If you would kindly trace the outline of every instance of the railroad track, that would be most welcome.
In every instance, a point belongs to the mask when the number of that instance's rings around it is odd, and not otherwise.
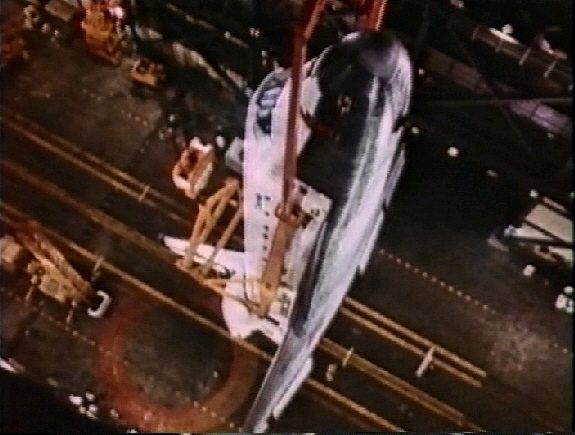
[[[89,264],[100,262],[102,270],[156,301],[173,309],[191,320],[216,333],[223,338],[237,344],[264,362],[270,362],[273,356],[247,341],[232,337],[226,329],[154,288],[143,282],[107,261],[100,261],[100,256],[67,239],[57,232],[40,224],[40,229],[64,251],[81,257]],[[344,396],[315,380],[311,379],[306,382],[306,387],[314,393],[334,402],[346,412],[351,412],[361,417],[366,428],[375,428],[382,430],[401,431],[400,427],[373,413],[364,407],[348,399]],[[9,227],[14,227],[21,221],[35,220],[33,217],[4,202],[0,206],[0,220]],[[235,423],[232,427],[241,430],[241,426]]]
[[[68,142],[53,135],[21,117],[2,109],[2,124],[12,132],[23,137],[34,146],[81,170],[110,187],[116,192],[130,199],[132,206],[144,206],[169,218],[172,222],[185,228],[189,227],[190,220],[183,217],[189,211],[179,203],[153,187],[138,180]],[[437,356],[433,362],[434,366],[457,379],[478,388],[486,376],[485,372],[452,353],[355,300],[346,297],[345,303],[340,311],[340,315],[395,345],[422,358],[430,348],[434,348]],[[151,235],[146,236],[100,210],[78,201],[58,186],[32,173],[13,161],[5,161],[0,164],[3,171],[31,186],[37,191],[63,204],[87,220],[120,238],[126,240],[148,254],[173,267],[174,258],[168,250],[154,241]],[[348,365],[379,385],[412,402],[458,427],[476,430],[481,428],[466,419],[462,413],[436,399],[354,353],[349,358]],[[328,339],[323,339],[320,349],[332,357],[340,360],[346,357],[348,350]],[[315,380],[310,379],[309,383],[317,390],[323,389],[324,396],[339,402],[343,396]],[[358,404],[347,406],[361,414],[369,411]],[[398,427],[382,419],[380,427]]]
[[[463,358],[396,322],[392,319],[349,297],[345,297],[343,306],[338,310],[341,316],[352,321],[402,349],[422,359],[433,349],[434,355],[430,366],[443,371],[459,380],[477,388],[481,388],[483,380],[488,376],[486,372]]]
[[[171,220],[187,229],[191,226],[191,219],[184,217],[192,213],[179,202],[151,186],[114,167],[70,142],[56,136],[16,114],[9,114],[6,109],[0,109],[1,122],[11,130],[28,138],[33,144],[78,167],[130,198],[150,207],[159,213],[167,215]],[[406,328],[389,318],[354,299],[346,297],[340,313],[344,317],[352,320],[412,354],[423,357],[430,348],[435,348],[436,356],[434,366],[476,387],[481,387],[481,380],[486,377],[486,372],[437,344]]]

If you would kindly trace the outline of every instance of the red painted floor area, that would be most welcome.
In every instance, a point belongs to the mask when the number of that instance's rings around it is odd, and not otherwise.
[[[203,398],[198,400],[184,388],[188,379],[183,379],[175,385],[171,385],[158,379],[163,373],[156,373],[148,378],[146,384],[147,388],[141,388],[135,377],[138,368],[120,356],[125,355],[126,349],[134,338],[139,323],[145,322],[158,307],[148,306],[124,302],[115,309],[113,316],[108,319],[98,339],[101,346],[110,351],[99,354],[97,373],[106,397],[107,404],[118,411],[126,425],[133,426],[146,431],[182,431],[205,432],[221,430],[228,431],[238,429],[238,423],[233,421],[234,415],[244,403],[257,377],[259,364],[257,360],[238,346],[228,342],[229,361],[222,380]],[[172,404],[160,403],[154,390],[159,388],[171,390],[174,400]],[[150,337],[149,345],[154,347],[154,340],[164,340],[168,337]],[[190,329],[200,326],[189,324]],[[178,346],[185,346],[186,342],[180,342]],[[196,383],[206,379],[195,379]],[[190,337],[197,336],[195,331]]]

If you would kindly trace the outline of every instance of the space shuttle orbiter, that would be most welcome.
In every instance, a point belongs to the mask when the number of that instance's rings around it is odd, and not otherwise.
[[[393,33],[364,30],[350,34],[308,62],[301,60],[299,71],[281,69],[268,74],[252,96],[248,108],[243,146],[243,188],[244,252],[221,249],[214,261],[232,274],[224,290],[229,297],[222,298],[222,310],[225,321],[232,335],[245,338],[255,331],[261,331],[279,346],[266,376],[244,425],[244,430],[258,432],[266,430],[270,416],[278,417],[311,371],[313,352],[335,314],[356,275],[365,269],[379,234],[388,205],[404,165],[405,151],[400,141],[403,131],[402,121],[409,110],[412,86],[412,67],[407,51]],[[214,247],[203,245],[198,247],[198,255],[205,258],[213,255]]]
[[[247,431],[264,431],[270,414],[278,416],[311,370],[311,355],[341,303],[357,273],[362,272],[368,262],[385,216],[385,212],[404,164],[404,150],[400,142],[403,128],[401,122],[409,108],[412,84],[412,69],[407,51],[392,33],[358,32],[349,35],[338,44],[327,48],[320,56],[306,64],[302,84],[301,111],[314,122],[302,123],[299,133],[297,170],[302,208],[315,217],[307,225],[314,234],[306,239],[305,229],[299,231],[300,239],[295,238],[285,262],[292,268],[294,288],[297,294],[292,296],[291,316],[283,339],[245,424]],[[284,71],[270,74],[259,87],[251,101],[246,126],[244,172],[244,200],[246,204],[245,234],[254,237],[246,246],[246,277],[258,276],[266,260],[265,228],[273,228],[273,215],[265,204],[277,202],[279,189],[277,175],[281,173],[281,137],[285,123],[285,98],[291,85]],[[314,124],[322,125],[321,131],[314,131]]]

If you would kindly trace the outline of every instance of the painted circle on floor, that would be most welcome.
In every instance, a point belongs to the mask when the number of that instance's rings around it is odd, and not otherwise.
[[[221,430],[239,429],[230,419],[245,402],[257,377],[259,363],[257,358],[234,343],[190,320],[174,310],[163,306],[147,306],[141,303],[124,303],[118,304],[104,324],[99,339],[100,346],[109,351],[99,353],[97,372],[99,381],[104,392],[106,405],[117,411],[123,424],[145,431],[168,431],[205,432]]]

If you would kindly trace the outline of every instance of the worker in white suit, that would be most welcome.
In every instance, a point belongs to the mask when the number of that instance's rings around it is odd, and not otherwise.
[[[212,145],[208,144],[203,144],[199,138],[195,137],[190,141],[188,148],[184,150],[179,160],[174,167],[172,171],[172,178],[176,188],[181,189],[190,199],[195,199],[198,195],[206,186],[213,171],[215,158],[214,149]]]

